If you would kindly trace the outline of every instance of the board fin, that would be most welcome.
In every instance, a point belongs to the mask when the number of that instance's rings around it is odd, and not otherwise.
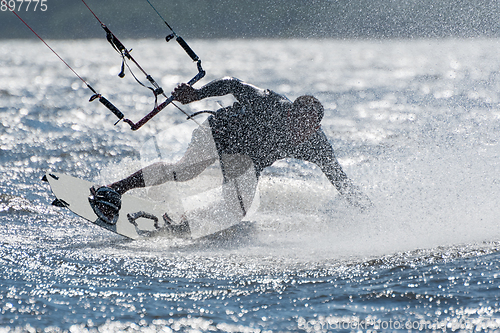
[[[47,176],[47,174],[45,174],[42,178],[41,180],[45,182],[49,182]],[[59,177],[53,174],[49,174],[49,177],[50,175],[53,179],[58,180],[59,180]]]
[[[52,203],[53,206],[59,207],[66,208],[70,206],[70,204],[61,199],[55,199]]]

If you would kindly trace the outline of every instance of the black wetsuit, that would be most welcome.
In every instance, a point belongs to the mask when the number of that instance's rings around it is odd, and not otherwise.
[[[333,185],[355,205],[361,195],[365,197],[352,183],[343,171],[334,154],[333,149],[321,128],[309,136],[305,141],[299,142],[294,141],[289,124],[289,113],[294,104],[287,98],[270,90],[264,90],[234,78],[226,78],[215,80],[198,90],[198,99],[232,94],[237,101],[232,106],[220,109],[208,119],[219,154],[239,154],[249,156],[253,163],[258,177],[263,169],[271,165],[276,161],[285,158],[295,158],[317,164]]]

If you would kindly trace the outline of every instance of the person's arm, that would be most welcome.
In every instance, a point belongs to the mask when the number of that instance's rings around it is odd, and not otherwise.
[[[339,192],[350,204],[363,210],[367,209],[373,206],[371,201],[361,190],[357,185],[353,184],[352,180],[349,178],[347,176],[338,162],[334,156],[329,162],[319,164],[320,168],[332,184],[336,187]]]
[[[373,206],[371,201],[361,190],[358,186],[354,185],[352,181],[345,173],[336,158],[332,147],[322,130],[320,129],[309,137],[309,139],[299,146],[299,152],[295,157],[317,164],[327,178],[339,192],[350,204],[363,210],[367,209]]]
[[[184,104],[204,99],[209,97],[222,96],[232,94],[239,102],[243,103],[264,95],[265,91],[252,85],[245,83],[238,79],[229,77],[221,79],[215,80],[198,89],[196,89],[186,84],[182,84],[175,88],[172,94],[176,100]]]

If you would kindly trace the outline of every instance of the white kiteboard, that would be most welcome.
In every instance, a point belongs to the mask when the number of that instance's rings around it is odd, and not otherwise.
[[[91,206],[89,200],[90,192],[90,188],[95,185],[94,183],[71,176],[59,173],[55,173],[49,172],[44,178],[49,184],[56,199],[53,204],[57,206],[67,208],[77,215],[101,227],[113,232],[131,239],[137,239],[141,237],[159,234],[171,234],[169,224],[167,212],[172,208],[167,207],[165,203],[152,201],[126,194],[122,195],[122,203],[118,218],[115,224],[109,224],[98,218]],[[232,237],[245,236],[252,232],[254,224],[250,222],[242,222],[224,230],[199,237],[200,240],[217,241],[223,238],[224,242]]]
[[[122,197],[122,207],[119,213],[119,217],[115,224],[108,224],[97,217],[92,208],[89,202],[90,188],[95,185],[91,182],[63,174],[57,173],[46,173],[46,179],[50,185],[52,191],[57,199],[54,203],[55,205],[67,208],[79,216],[101,227],[121,235],[132,239],[136,239],[142,236],[159,230],[165,227],[165,222],[162,216],[167,212],[160,204],[129,195],[125,194]]]

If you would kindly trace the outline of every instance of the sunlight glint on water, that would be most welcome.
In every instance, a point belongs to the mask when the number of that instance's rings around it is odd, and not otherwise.
[[[228,74],[294,98],[305,93],[317,96],[326,107],[322,126],[347,174],[371,197],[377,209],[363,214],[349,208],[314,165],[292,160],[280,161],[263,173],[259,186],[261,204],[256,217],[257,232],[232,244],[206,244],[158,237],[131,242],[86,223],[66,210],[50,206],[53,198],[47,185],[39,179],[49,169],[105,184],[140,168],[140,147],[153,135],[178,129],[186,117],[173,108],[168,108],[140,130],[132,133],[123,122],[113,128],[114,116],[96,102],[88,103],[91,92],[40,42],[3,41],[0,45],[0,154],[1,162],[0,205],[0,330],[136,331],[187,330],[212,331],[321,331],[363,323],[368,330],[388,322],[412,325],[412,330],[500,329],[498,265],[500,170],[499,49],[498,40],[367,41],[297,40],[191,41],[208,74],[201,84]],[[121,60],[105,41],[54,41],[50,43],[84,78],[135,121],[150,110],[154,101],[148,90],[140,88],[128,74],[124,80],[117,79]],[[183,51],[153,40],[132,40],[125,43],[134,47],[134,56],[168,90],[194,75],[196,70]],[[190,112],[227,105],[229,98],[202,102],[183,107]]]

